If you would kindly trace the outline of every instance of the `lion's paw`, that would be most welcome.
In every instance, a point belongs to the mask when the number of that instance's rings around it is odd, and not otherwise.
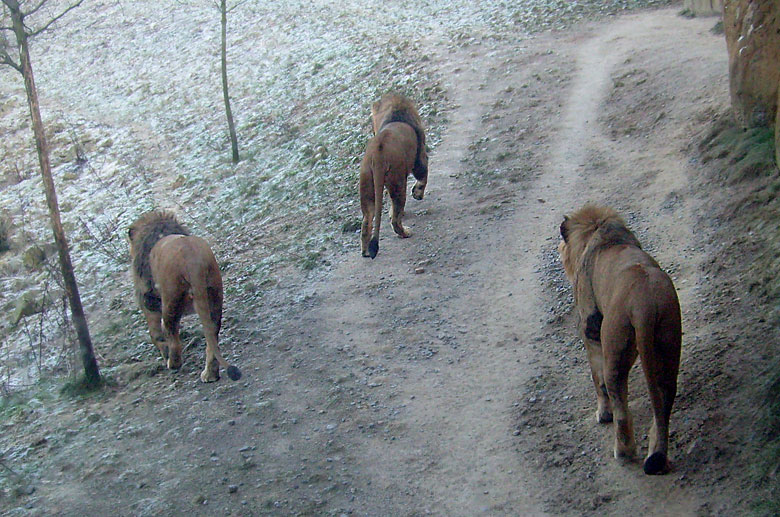
[[[415,185],[412,190],[412,197],[417,200],[421,200],[424,198],[425,186],[421,186]]]
[[[609,423],[613,421],[613,416],[611,412],[607,410],[597,410],[596,415],[596,419],[599,424],[605,423]]]
[[[619,461],[622,464],[628,464],[633,462],[635,458],[636,452],[635,446],[627,446],[627,447],[620,449],[616,446],[613,452],[615,459]]]
[[[205,383],[214,382],[219,380],[219,375],[214,373],[210,368],[206,368],[200,375],[201,381]]]

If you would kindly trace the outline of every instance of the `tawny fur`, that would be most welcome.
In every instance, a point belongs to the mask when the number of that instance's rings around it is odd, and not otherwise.
[[[631,458],[636,450],[631,416],[628,410],[627,385],[629,372],[638,355],[641,359],[653,410],[653,422],[649,435],[649,451],[643,467],[646,474],[663,474],[669,471],[668,452],[669,420],[675,396],[681,345],[681,320],[679,302],[671,279],[648,254],[641,250],[639,242],[617,213],[609,208],[587,205],[564,220],[560,228],[563,240],[558,247],[566,275],[573,285],[575,303],[580,321],[580,330],[585,343],[598,400],[597,421],[603,422],[615,421],[615,440],[614,453],[616,458]]]
[[[221,326],[223,291],[221,275],[215,258],[209,246],[203,239],[190,235],[188,230],[178,222],[172,213],[161,211],[153,211],[142,215],[128,229],[132,265],[131,270],[134,282],[137,301],[147,321],[151,338],[171,369],[178,369],[182,363],[182,345],[179,335],[180,320],[183,315],[197,312],[203,326],[206,343],[206,365],[201,375],[201,381],[208,382],[219,380],[219,366],[226,368],[230,378],[236,380],[242,375],[235,366],[228,365],[221,356],[218,345],[218,336]]]
[[[425,134],[422,122],[415,106],[409,99],[394,93],[388,93],[372,105],[372,118],[374,134],[378,134],[382,127],[393,122],[404,122],[414,129],[417,140],[417,146],[414,165],[412,171],[415,178],[423,183],[427,180],[428,168],[428,159],[425,141]]]
[[[406,183],[409,173],[413,174],[417,180],[412,190],[412,196],[417,200],[423,199],[427,184],[428,160],[425,144],[425,135],[419,115],[411,101],[397,94],[386,94],[371,107],[372,125],[375,135],[369,142],[361,166],[359,188],[363,221],[361,232],[361,248],[363,256],[374,258],[378,252],[379,233],[381,224],[383,194],[386,187],[392,201],[391,218],[393,229],[400,238],[410,237],[411,233],[402,223],[406,198]]]

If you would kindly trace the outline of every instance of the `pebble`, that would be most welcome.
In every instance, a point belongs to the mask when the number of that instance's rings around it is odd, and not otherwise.
[[[232,494],[237,492],[238,490],[238,485],[229,485],[228,488],[229,493],[231,493]]]
[[[415,274],[421,274],[425,272],[425,268],[423,267],[416,267],[414,270]]]

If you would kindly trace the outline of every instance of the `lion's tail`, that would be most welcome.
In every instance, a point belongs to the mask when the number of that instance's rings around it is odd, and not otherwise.
[[[650,448],[643,467],[645,473],[649,475],[668,473],[669,465],[667,456],[668,448],[669,424],[672,408],[676,394],[676,383],[679,364],[680,344],[680,334],[679,319],[675,321],[663,314],[659,314],[657,310],[644,311],[644,315],[631,318],[636,334],[636,343],[641,360],[653,409],[654,418],[650,436]]]
[[[220,366],[225,369],[228,376],[231,380],[235,381],[239,380],[242,376],[241,371],[237,367],[226,362],[221,355],[220,350],[217,348],[215,351],[215,356]]]
[[[372,235],[368,248],[369,255],[373,260],[376,256],[379,248],[379,237],[381,222],[383,202],[384,183],[385,177],[384,160],[377,158],[382,156],[383,150],[383,141],[378,137],[377,152],[372,160],[371,166],[374,188],[374,223]]]
[[[236,367],[227,363],[221,355],[218,344],[218,336],[221,326],[223,294],[221,276],[218,270],[210,272],[214,275],[195,274],[190,274],[190,279],[193,298],[193,304],[203,326],[206,340],[221,368],[225,369],[229,378],[234,381],[239,380],[242,375],[240,370]]]

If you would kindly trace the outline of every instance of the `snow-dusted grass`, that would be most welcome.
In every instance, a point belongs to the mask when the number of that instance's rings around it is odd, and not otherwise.
[[[359,217],[356,189],[358,166],[369,134],[369,105],[385,91],[396,90],[414,99],[427,126],[433,154],[445,124],[446,96],[435,73],[427,65],[434,44],[453,46],[484,38],[522,38],[529,31],[564,25],[581,16],[668,1],[586,1],[536,0],[521,2],[446,0],[386,2],[351,0],[339,2],[286,0],[243,3],[228,16],[228,74],[242,162],[231,164],[219,73],[219,14],[209,1],[87,1],[60,24],[34,41],[32,55],[64,222],[95,343],[104,365],[116,364],[129,355],[151,354],[142,320],[132,304],[125,231],[134,217],[151,208],[168,208],[213,245],[226,277],[226,311],[240,311],[243,315],[262,314],[262,294],[286,268],[314,269],[326,262],[329,255],[345,247],[357,249],[357,237],[341,230]],[[21,78],[8,68],[0,70],[0,202],[12,220],[11,251],[0,255],[0,306],[7,314],[20,293],[44,283],[48,273],[31,271],[20,262],[26,248],[51,241]],[[0,347],[19,360],[27,337],[5,319],[0,319]],[[59,335],[53,322],[41,334],[46,341]]]

